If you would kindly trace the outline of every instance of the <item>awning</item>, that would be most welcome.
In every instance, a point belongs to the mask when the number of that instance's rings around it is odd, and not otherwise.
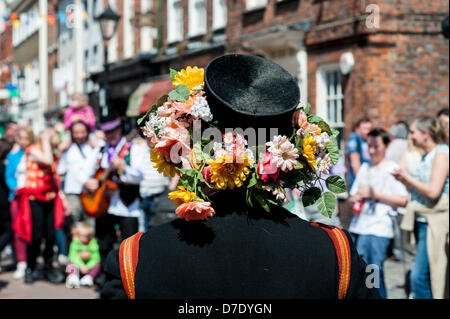
[[[130,97],[127,110],[126,115],[130,117],[137,117],[142,114],[150,110],[151,106],[156,103],[161,96],[169,93],[173,89],[173,85],[170,79],[166,78],[166,79],[157,80],[141,84],[132,94]]]
[[[139,116],[139,112],[138,110],[141,104],[144,93],[148,90],[151,85],[151,81],[146,83],[140,84],[138,88],[132,93],[128,101],[128,105],[126,113],[126,116],[131,117],[137,117]]]

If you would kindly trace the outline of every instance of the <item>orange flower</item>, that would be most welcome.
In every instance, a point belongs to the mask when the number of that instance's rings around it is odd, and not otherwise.
[[[193,201],[195,202],[190,202],[182,204],[177,208],[175,212],[181,218],[183,218],[187,221],[194,220],[205,220],[209,218],[207,217],[212,217],[215,213],[214,209],[211,206],[211,202],[205,202]]]
[[[304,130],[310,129],[310,133],[314,134],[315,135],[320,135],[321,133],[321,129],[315,124],[311,124],[307,121],[307,117],[306,113],[301,110],[294,112],[292,123],[293,121],[293,126],[297,125],[300,128]]]
[[[321,130],[318,125],[314,124],[313,124],[309,126],[310,130],[310,133],[316,135],[321,135]]]

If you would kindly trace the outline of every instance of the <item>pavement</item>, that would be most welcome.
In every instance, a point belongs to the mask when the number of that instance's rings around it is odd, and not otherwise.
[[[31,284],[25,284],[23,279],[14,279],[13,276],[14,270],[5,269],[0,274],[0,299],[96,299],[100,296],[95,287],[83,287],[70,289],[65,287],[65,283],[55,284],[50,283],[41,279],[37,280]],[[2,260],[2,267],[4,268],[11,264],[9,259]]]

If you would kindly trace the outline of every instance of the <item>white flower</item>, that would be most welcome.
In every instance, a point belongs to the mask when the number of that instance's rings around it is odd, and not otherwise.
[[[191,114],[197,118],[199,118],[207,122],[211,121],[213,117],[210,110],[209,105],[207,101],[204,97],[197,97],[195,100],[194,104],[191,109]]]
[[[292,170],[296,165],[296,160],[298,157],[298,151],[293,144],[288,141],[287,137],[280,138],[276,138],[273,143],[271,142],[267,143],[267,144],[271,143],[269,150],[272,149],[273,159],[274,162],[279,169],[280,167],[282,171]]]
[[[267,146],[269,146],[268,150],[266,151],[270,152],[275,155],[280,150],[281,146],[282,145],[287,142],[288,143],[290,142],[286,136],[277,135],[279,136],[274,136],[273,141],[269,142],[266,143]]]
[[[329,156],[329,154],[326,154],[324,158],[322,160],[320,164],[318,172],[321,173],[325,174],[329,174],[329,169],[330,169],[332,165],[331,160]]]
[[[166,125],[167,119],[168,118],[162,117],[162,118],[157,115],[159,114],[151,113],[147,122],[146,120],[145,126],[146,130],[152,134],[154,134],[159,137],[163,135],[164,135],[164,129]],[[148,132],[146,135],[147,136]]]
[[[263,191],[264,190],[268,192],[273,192],[273,187],[270,185],[264,185],[263,187]]]
[[[316,146],[316,150],[324,150],[327,146],[330,141],[329,135],[325,132],[322,133],[322,134],[318,136],[314,136],[315,139],[317,143]]]
[[[251,162],[251,163],[255,163],[254,156],[253,152],[249,149],[248,149],[246,150],[245,150],[244,154],[246,154],[248,158]]]

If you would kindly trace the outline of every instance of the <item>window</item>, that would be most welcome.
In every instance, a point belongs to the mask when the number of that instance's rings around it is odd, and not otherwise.
[[[268,3],[268,0],[247,0],[246,3],[246,9],[248,10],[252,10],[264,8]]]
[[[191,37],[204,34],[206,33],[206,7],[205,0],[189,0],[189,36]]]
[[[167,25],[167,41],[170,43],[180,41],[183,39],[184,28],[183,27],[183,9],[181,5],[181,0],[167,0],[168,8],[168,21],[171,21]]]
[[[213,0],[213,27],[212,25],[213,30],[215,30],[225,28],[227,21],[227,7],[226,0]]]
[[[317,74],[317,95],[316,99],[318,115],[324,118],[333,130],[334,129],[339,130],[340,134],[337,141],[340,150],[344,144],[343,138],[344,120],[344,97],[342,85],[342,75],[337,64],[332,65],[319,67]]]
[[[131,21],[134,16],[134,1],[125,1],[123,9],[124,9],[123,14],[123,23],[124,45],[124,58],[128,58],[134,55],[134,31],[133,26]]]

